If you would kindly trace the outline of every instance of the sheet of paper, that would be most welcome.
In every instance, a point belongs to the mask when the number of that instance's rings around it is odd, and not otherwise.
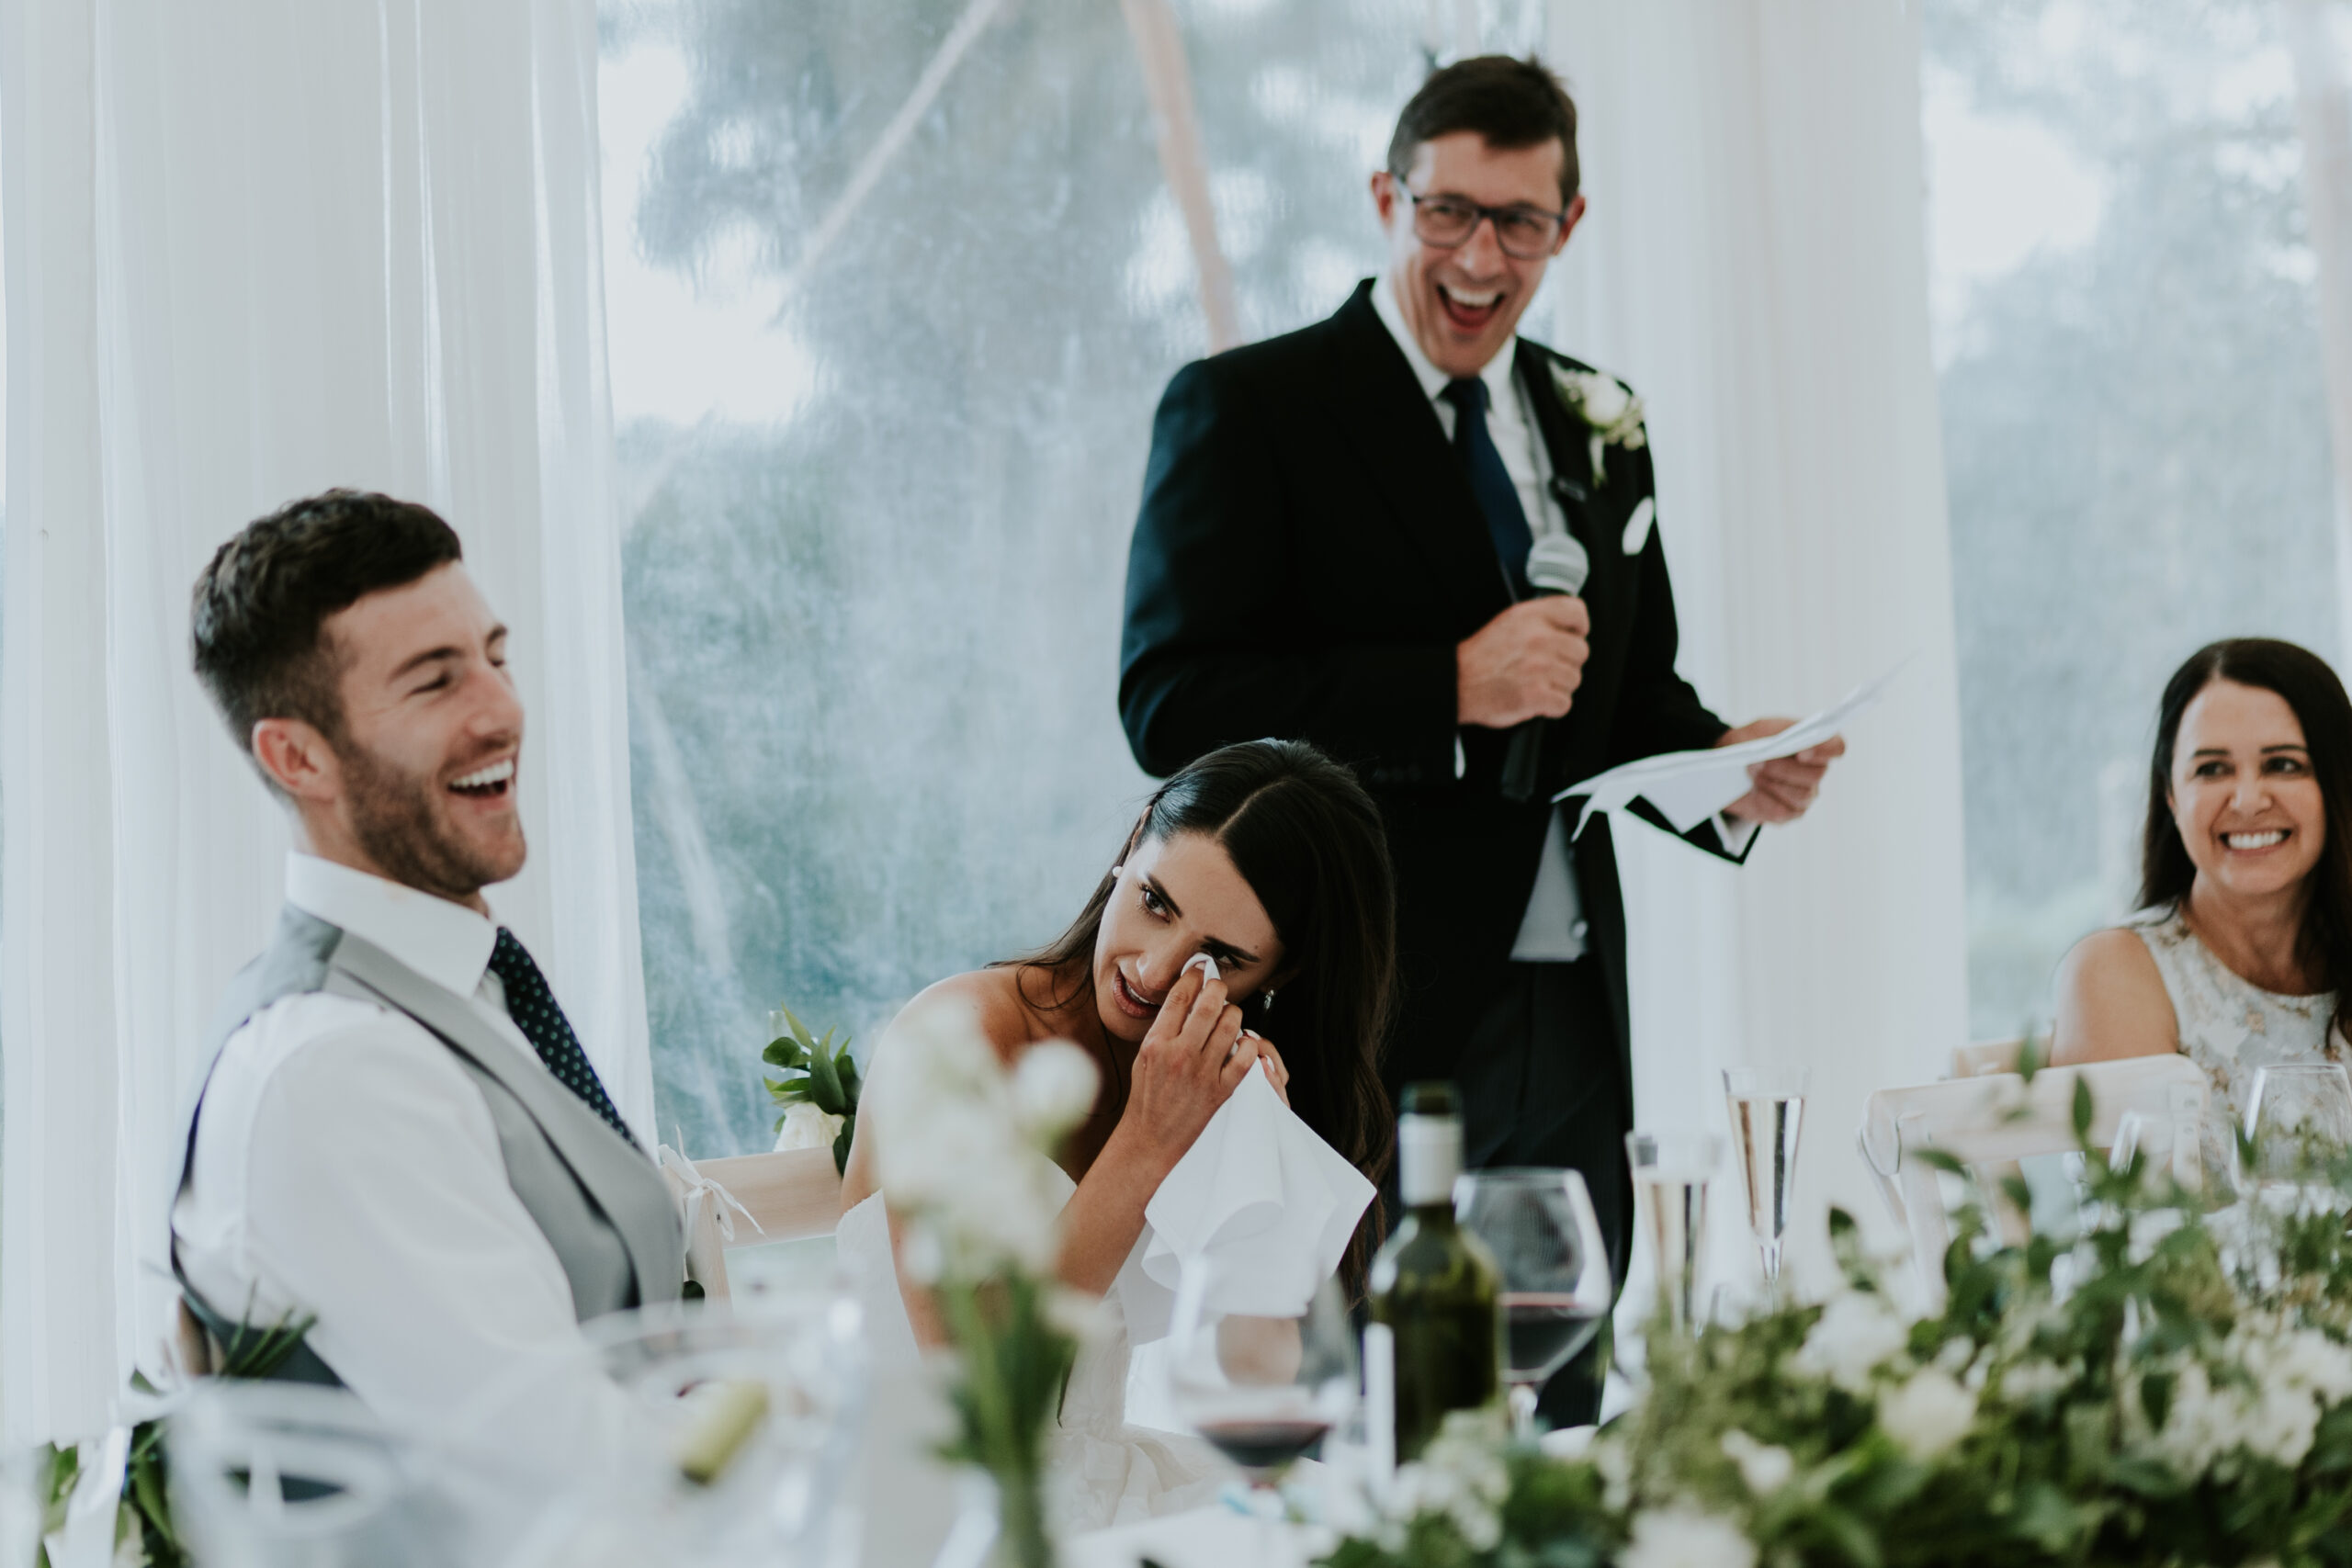
[[[1585,803],[1575,825],[1579,834],[1595,811],[1622,811],[1636,798],[1645,798],[1679,832],[1688,832],[1747,794],[1751,786],[1748,767],[1794,754],[1838,735],[1850,720],[1874,705],[1909,660],[1858,688],[1835,705],[1809,716],[1779,734],[1728,747],[1662,754],[1633,761],[1570,786],[1553,797],[1555,802],[1581,796]]]

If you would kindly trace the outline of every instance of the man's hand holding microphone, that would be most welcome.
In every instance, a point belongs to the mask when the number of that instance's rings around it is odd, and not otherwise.
[[[1590,651],[1589,609],[1577,594],[1589,572],[1589,558],[1580,542],[1563,533],[1538,539],[1529,552],[1526,576],[1535,593],[1504,610],[1457,647],[1457,723],[1499,728],[1525,726],[1513,739],[1505,761],[1502,784],[1505,798],[1523,801],[1532,796],[1544,726],[1540,721],[1562,717],[1569,711]]]

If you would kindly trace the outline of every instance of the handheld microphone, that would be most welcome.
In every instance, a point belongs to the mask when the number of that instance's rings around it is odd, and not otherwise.
[[[1528,580],[1535,593],[1574,596],[1583,588],[1589,572],[1589,557],[1580,541],[1562,532],[1537,539],[1530,548],[1525,570]],[[1515,804],[1528,802],[1535,794],[1541,755],[1549,721],[1540,716],[1524,722],[1513,732],[1504,761],[1499,786],[1504,799]]]

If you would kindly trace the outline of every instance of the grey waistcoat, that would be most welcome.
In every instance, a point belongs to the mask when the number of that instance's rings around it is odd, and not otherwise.
[[[684,1239],[666,1181],[642,1151],[615,1133],[597,1112],[478,1016],[472,1003],[424,978],[379,947],[288,905],[266,950],[234,978],[180,1123],[180,1157],[171,1201],[175,1204],[189,1178],[203,1094],[221,1050],[236,1031],[277,999],[322,991],[389,1006],[414,1021],[449,1048],[480,1089],[494,1123],[511,1187],[550,1243],[568,1277],[578,1320],[678,1297],[684,1270]],[[202,1302],[181,1271],[173,1238],[171,1263],[193,1314],[224,1343],[239,1325],[219,1309],[243,1304]],[[337,1383],[334,1371],[305,1343],[273,1375],[283,1380]]]

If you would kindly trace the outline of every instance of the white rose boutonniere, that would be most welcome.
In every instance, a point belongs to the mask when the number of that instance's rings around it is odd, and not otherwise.
[[[1555,387],[1568,409],[1583,422],[1589,433],[1591,465],[1595,485],[1606,483],[1605,451],[1611,446],[1636,451],[1646,446],[1644,402],[1628,386],[1606,372],[1579,370],[1557,365],[1552,369]]]

